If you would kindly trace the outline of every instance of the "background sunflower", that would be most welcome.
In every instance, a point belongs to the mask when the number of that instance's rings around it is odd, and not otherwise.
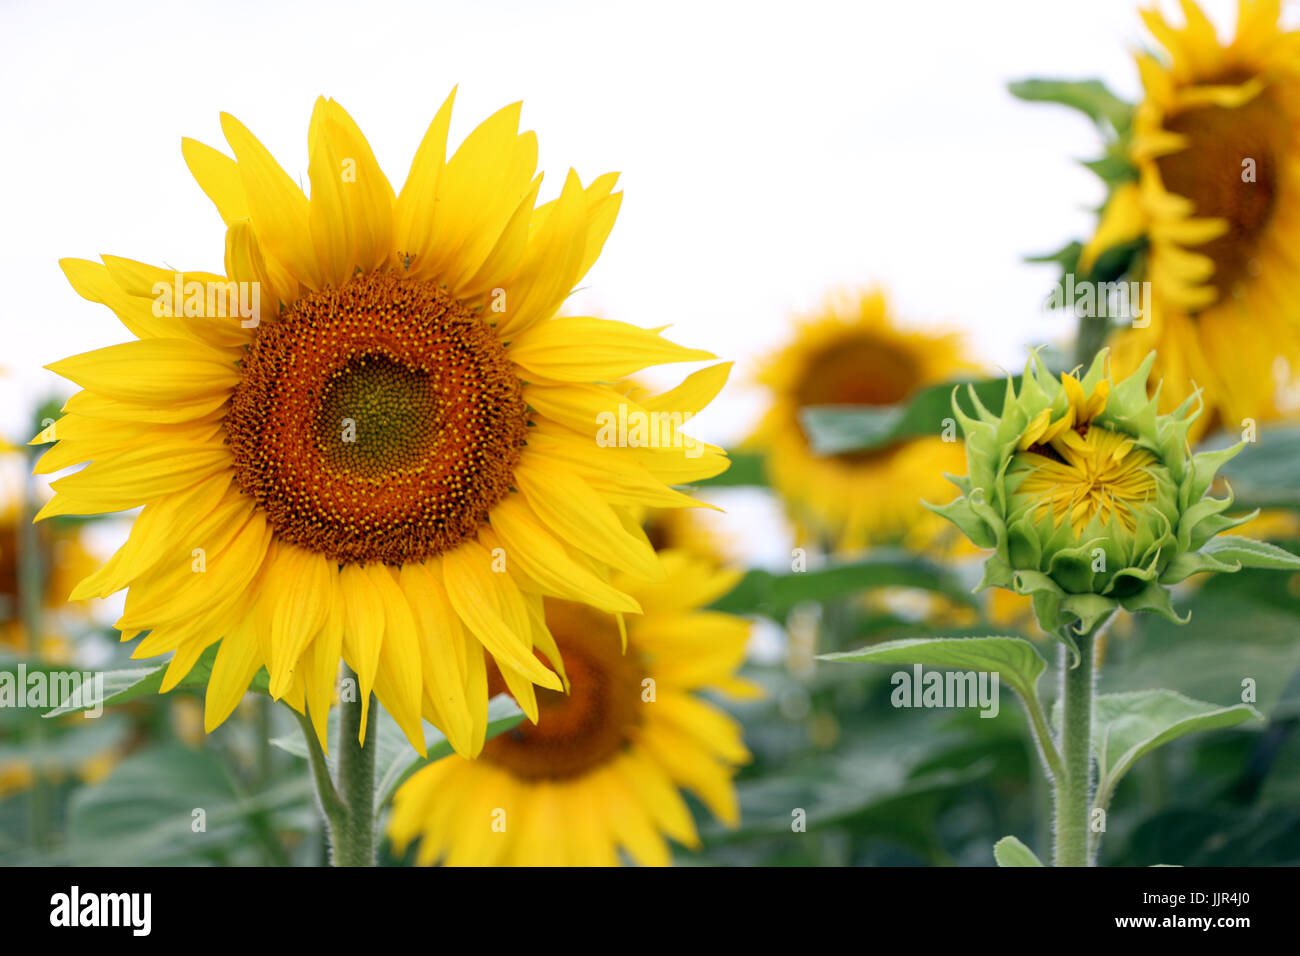
[[[822,455],[811,448],[800,415],[805,408],[827,406],[893,406],[905,401],[923,387],[948,381],[973,368],[957,334],[917,330],[891,315],[882,291],[874,290],[830,300],[817,316],[799,322],[791,342],[766,360],[758,380],[771,391],[771,405],[745,447],[763,453],[771,484],[784,501],[801,543],[825,542],[839,550],[854,551],[873,544],[905,542],[927,546],[941,529],[919,505],[919,499],[939,500],[952,496],[937,477],[962,465],[961,442],[930,437],[895,443],[869,451]]]
[[[582,605],[546,600],[546,619],[570,675],[567,691],[541,694],[539,718],[490,741],[476,761],[451,756],[421,769],[397,792],[389,831],[399,853],[418,840],[418,863],[613,866],[625,857],[644,866],[671,863],[668,839],[688,847],[699,847],[697,830],[679,788],[690,790],[721,822],[735,827],[740,817],[731,780],[737,766],[749,760],[739,723],[698,695],[709,689],[751,698],[756,688],[734,675],[745,654],[749,625],[742,619],[702,609],[732,589],[739,576],[682,549],[660,552],[667,573],[663,581],[649,586],[628,585],[644,612],[629,619],[625,650],[613,621]],[[505,689],[494,673],[492,684]]]
[[[1300,225],[1300,34],[1282,27],[1277,0],[1241,0],[1234,34],[1225,42],[1196,3],[1183,2],[1184,25],[1175,27],[1155,8],[1142,15],[1162,51],[1137,55],[1144,95],[1133,114],[1130,153],[1137,181],[1115,191],[1081,264],[1086,268],[1111,245],[1142,238],[1146,249],[1132,278],[1150,282],[1151,300],[1145,326],[1122,330],[1113,343],[1115,366],[1130,373],[1154,348],[1163,411],[1171,411],[1198,388],[1206,408],[1195,434],[1223,427],[1233,431],[1295,411],[1289,395],[1300,374]]]

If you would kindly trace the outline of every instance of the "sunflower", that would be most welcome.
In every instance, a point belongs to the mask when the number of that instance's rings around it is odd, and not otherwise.
[[[45,661],[62,662],[71,658],[72,646],[56,627],[45,628],[38,642],[30,633],[23,614],[21,565],[24,559],[21,512],[15,499],[0,506],[0,647],[18,654],[34,654]],[[95,568],[95,559],[84,546],[78,522],[65,520],[38,526],[32,538],[42,577],[40,606],[44,612],[56,613],[64,609],[69,595],[76,583]]]
[[[1161,382],[1161,411],[1171,411],[1199,387],[1207,410],[1194,429],[1195,436],[1215,427],[1241,428],[1243,419],[1266,420],[1280,415],[1279,396],[1300,370],[1300,101],[1300,33],[1281,30],[1277,0],[1240,0],[1236,36],[1225,46],[1196,4],[1183,0],[1185,26],[1177,29],[1155,10],[1143,12],[1145,22],[1169,56],[1141,53],[1137,59],[1145,94],[1134,115],[1131,154],[1139,180],[1113,194],[1087,256],[1131,234],[1145,234],[1148,250],[1138,278],[1151,281],[1148,325],[1123,330],[1112,345],[1117,374],[1132,373],[1152,349],[1158,356],[1153,382]]]
[[[82,387],[38,441],[58,441],[37,466],[44,474],[89,461],[85,469],[52,482],[56,494],[39,517],[142,508],[125,545],[73,595],[102,597],[127,588],[122,640],[146,634],[133,656],[172,654],[161,690],[173,689],[208,648],[218,644],[207,690],[205,724],[210,731],[231,713],[259,668],[267,668],[272,696],[309,715],[323,744],[341,658],[356,672],[364,708],[372,691],[422,753],[422,715],[441,729],[461,754],[477,754],[485,735],[489,652],[501,680],[532,718],[539,713],[534,688],[561,689],[564,666],[540,616],[544,594],[591,606],[612,616],[640,612],[638,601],[610,582],[610,570],[654,580],[663,570],[628,509],[696,503],[668,486],[717,474],[727,466],[721,450],[684,440],[678,424],[713,398],[725,377],[707,368],[657,400],[677,415],[649,445],[601,441],[600,416],[650,414],[609,385],[649,365],[714,358],[676,345],[654,332],[592,317],[557,317],[561,304],[598,257],[620,206],[613,173],[585,185],[570,171],[557,199],[538,206],[537,137],[518,131],[519,103],[487,118],[446,160],[452,93],[429,126],[401,192],[394,192],[355,122],[335,101],[318,99],[308,128],[310,200],[243,124],[223,113],[221,125],[234,157],[186,139],[183,157],[226,223],[225,274],[178,273],[119,258],[62,261],[64,271],[82,297],[110,306],[137,340],[80,355],[49,366]]]
[[[478,865],[616,865],[622,851],[640,865],[666,865],[672,860],[666,837],[691,848],[699,843],[696,828],[678,787],[691,791],[724,824],[736,825],[739,815],[732,777],[736,766],[749,760],[738,722],[696,696],[706,688],[741,697],[754,697],[756,688],[733,675],[743,657],[750,625],[741,618],[699,609],[729,591],[740,576],[682,550],[661,552],[667,575],[661,582],[628,588],[641,602],[645,613],[629,620],[625,651],[610,618],[576,603],[546,599],[546,618],[569,672],[569,692],[542,691],[541,718],[489,741],[476,761],[453,755],[420,769],[396,794],[388,833],[399,853],[419,838],[418,862]],[[493,689],[505,689],[494,673]]]
[[[759,378],[774,394],[774,400],[748,445],[764,453],[770,483],[784,501],[801,540],[826,542],[848,552],[874,544],[903,542],[918,546],[928,545],[941,528],[920,505],[920,499],[953,496],[942,475],[965,465],[960,443],[933,437],[911,439],[869,451],[820,456],[813,452],[798,416],[804,407],[826,405],[892,406],[908,399],[917,389],[946,381],[971,367],[955,334],[904,329],[893,321],[882,292],[872,291],[828,303],[818,317],[802,322],[792,342],[768,360]]]
[[[680,550],[717,565],[734,564],[737,557],[737,547],[731,537],[705,518],[703,511],[696,509],[654,509],[646,514],[642,521],[643,528],[652,545],[657,551]]]

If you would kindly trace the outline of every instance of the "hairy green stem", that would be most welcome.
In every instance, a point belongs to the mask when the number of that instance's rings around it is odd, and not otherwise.
[[[338,791],[347,810],[342,826],[333,830],[333,861],[335,866],[375,866],[376,843],[374,810],[376,733],[378,719],[378,703],[371,698],[364,742],[359,739],[362,722],[362,702],[359,689],[355,699],[341,704],[338,764]],[[345,679],[358,680],[350,670],[345,670]]]
[[[1061,687],[1062,703],[1061,750],[1064,774],[1056,783],[1055,866],[1086,866],[1090,864],[1089,841],[1089,821],[1092,792],[1092,720],[1094,705],[1094,643],[1098,628],[1075,638],[1079,653],[1078,661],[1071,668],[1063,653]]]
[[[1030,720],[1030,724],[1039,753],[1049,769],[1049,774],[1054,784],[1058,784],[1063,779],[1065,772],[1061,757],[1054,743],[1040,702],[1036,693],[1021,695]]]
[[[326,819],[333,866],[374,866],[376,858],[375,809],[375,765],[378,704],[372,696],[364,741],[360,739],[362,704],[361,699],[347,700],[347,694],[340,707],[335,779],[331,777],[330,767],[311,721],[307,715],[294,712],[306,743],[308,759],[321,809]],[[343,677],[355,688],[359,683],[352,670],[343,667]]]
[[[320,805],[330,831],[342,825],[342,821],[347,809],[334,787],[326,757],[322,749],[314,728],[309,717],[294,710],[293,712],[299,724],[307,747],[308,760]]]

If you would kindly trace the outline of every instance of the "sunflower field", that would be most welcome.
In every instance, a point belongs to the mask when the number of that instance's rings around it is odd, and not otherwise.
[[[508,3],[499,34],[451,3],[410,15],[446,19],[445,34],[320,19],[231,7],[263,30],[225,64],[240,76],[164,79],[103,51],[90,5],[68,37],[35,3],[5,8],[6,78],[54,56],[84,89],[102,65],[117,121],[53,91],[12,112],[28,158],[3,162],[35,195],[15,198],[6,287],[42,286],[6,309],[0,492],[0,865],[49,868],[152,867],[1271,867],[1300,865],[1300,21],[1277,0],[1100,6],[1068,56],[1061,35],[1024,39],[1035,24],[1087,21],[1089,6],[1039,5],[992,54],[922,64],[885,92],[818,86],[884,56],[903,13],[866,5],[860,64],[834,29],[843,8],[812,8],[787,43],[826,39],[829,64],[772,78],[708,67],[783,48],[776,15],[700,12],[699,35],[680,36],[631,12],[575,91],[574,67],[588,47]],[[605,103],[655,85],[640,57],[676,77],[625,127]],[[939,4],[943,49],[980,43],[955,5]],[[50,925],[98,926],[72,886]],[[1033,163],[992,142],[980,122],[1037,150]],[[695,164],[689,200],[654,184]],[[571,6],[554,15],[591,39],[590,11]],[[977,122],[960,105],[973,87],[997,112]],[[525,103],[495,100],[502,69]],[[856,163],[898,179],[860,184]]]

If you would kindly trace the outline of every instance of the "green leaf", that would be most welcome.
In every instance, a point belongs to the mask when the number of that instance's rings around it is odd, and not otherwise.
[[[388,713],[379,708],[375,759],[378,782],[376,788],[376,808],[384,805],[403,782],[421,767],[453,753],[452,747],[443,734],[430,724],[424,724],[427,757],[422,758],[412,748],[404,733]],[[522,721],[524,714],[509,695],[501,694],[489,700],[486,740],[512,729]],[[273,745],[303,760],[308,760],[307,744],[299,732],[271,739]],[[331,721],[328,730],[329,751],[331,755],[338,753],[337,722]],[[327,761],[332,777],[335,769],[334,756],[328,756]],[[372,720],[376,710],[372,707]]]
[[[1112,150],[1098,160],[1083,161],[1083,165],[1099,176],[1102,180],[1112,187],[1138,178],[1138,172],[1130,160],[1118,150]]]
[[[1121,778],[1141,757],[1168,742],[1191,733],[1231,727],[1249,721],[1263,722],[1263,716],[1253,707],[1243,703],[1226,707],[1194,700],[1172,690],[1146,690],[1127,693],[1099,695],[1096,699],[1093,726],[1093,746],[1100,770],[1096,806],[1104,808]]]
[[[1073,241],[1055,252],[1024,257],[1026,261],[1032,263],[1049,263],[1054,262],[1061,265],[1063,274],[1077,272],[1077,265],[1083,250],[1083,245],[1078,241]]]
[[[1080,111],[1091,118],[1101,128],[1109,127],[1122,136],[1130,126],[1134,107],[1111,92],[1100,80],[1094,79],[1076,81],[1041,79],[1028,79],[1009,84],[1009,91],[1015,96],[1025,101],[1057,103]]]
[[[1136,273],[1135,264],[1147,252],[1148,242],[1145,236],[1116,244],[1107,248],[1098,255],[1088,275],[1078,277],[1083,280],[1098,283],[1116,282],[1128,275]]]
[[[130,735],[131,726],[123,714],[106,714],[99,719],[80,721],[62,727],[54,735],[31,736],[11,741],[0,741],[0,766],[12,762],[28,763],[45,775],[74,773],[92,758],[120,747]]]
[[[1300,557],[1275,545],[1262,541],[1238,536],[1221,535],[1210,540],[1201,550],[1220,560],[1237,562],[1243,567],[1277,570],[1300,570]]]
[[[1043,867],[1041,860],[1021,841],[1017,837],[1009,835],[998,841],[993,847],[994,857],[999,867]]]
[[[749,486],[766,487],[768,483],[765,471],[763,455],[758,453],[729,451],[730,467],[719,475],[691,483],[693,487],[732,487]]]
[[[1047,663],[1031,643],[1020,638],[991,636],[974,638],[907,639],[888,642],[853,651],[818,655],[823,660],[855,662],[925,664],[942,667],[993,672],[1024,697],[1036,698],[1036,685]]]
[[[1300,460],[1300,426],[1290,425],[1260,429],[1254,442],[1248,442],[1238,455],[1221,466],[1219,475],[1227,480],[1234,494],[1234,510],[1248,511],[1254,508],[1277,508],[1300,509],[1300,483],[1295,480],[1296,462]],[[1243,435],[1235,432],[1227,436],[1219,435],[1205,444],[1209,449],[1225,447],[1240,441]]]
[[[1300,641],[1295,640],[1300,616],[1300,598],[1292,596],[1273,571],[1245,569],[1235,574],[1210,575],[1181,602],[1192,619],[1182,626],[1153,615],[1134,615],[1135,633],[1131,639],[1109,641],[1106,666],[1101,670],[1100,689],[1106,692],[1139,691],[1163,686],[1195,698],[1207,700],[1240,700],[1248,679],[1257,699],[1247,701],[1273,720],[1286,715],[1283,693],[1288,677],[1300,667]],[[1242,635],[1227,640],[1224,635]]]
[[[712,609],[733,614],[760,613],[778,620],[798,604],[855,595],[864,590],[886,587],[912,587],[941,593],[953,600],[974,607],[975,601],[968,587],[947,568],[921,557],[900,551],[882,550],[860,561],[835,563],[815,570],[778,575],[761,569],[750,570],[733,590],[713,604]]]
[[[167,667],[166,663],[154,667],[132,668],[103,672],[102,688],[82,693],[78,702],[71,695],[43,716],[47,718],[93,709],[100,705],[107,707],[124,703],[147,694],[159,692]],[[218,646],[214,644],[203,653],[189,673],[177,685],[176,689],[195,689],[205,687],[209,681]],[[263,668],[254,677],[249,690],[258,693],[269,693],[269,677]]]
[[[426,733],[428,753],[424,758],[412,754],[408,743],[385,768],[383,763],[379,763],[384,768],[376,788],[376,806],[382,806],[390,800],[402,783],[424,766],[453,753],[451,745],[441,733],[430,727]],[[525,717],[515,700],[502,693],[489,701],[486,736],[489,740],[516,727]]]
[[[910,807],[924,805],[922,798],[929,794],[963,792],[991,769],[985,761],[964,761],[959,769],[945,767],[928,770],[921,768],[942,749],[957,742],[961,736],[950,728],[950,716],[933,711],[903,713],[889,706],[874,731],[846,738],[843,749],[831,752],[796,752],[793,760],[736,783],[741,825],[733,829],[715,821],[703,824],[700,835],[709,846],[733,845],[755,839],[789,836],[799,816],[809,833],[838,827],[848,821],[901,803]],[[886,840],[906,842],[897,813],[887,813]],[[747,737],[760,725],[748,725]]]
[[[994,414],[1000,413],[1007,387],[1005,379],[975,381],[959,380],[928,387],[917,392],[904,403],[888,406],[809,406],[800,411],[801,422],[815,453],[825,455],[869,450],[916,437],[940,435],[947,430],[956,437],[953,409],[954,390],[961,409],[973,418],[976,413],[965,386],[971,385],[985,407]]]
[[[70,799],[68,832],[70,860],[81,866],[193,865],[223,861],[246,865],[257,862],[267,839],[254,820],[269,817],[271,834],[296,827],[311,804],[311,782],[303,773],[255,794],[243,794],[215,751],[169,744],[132,753],[99,785],[78,789]]]

